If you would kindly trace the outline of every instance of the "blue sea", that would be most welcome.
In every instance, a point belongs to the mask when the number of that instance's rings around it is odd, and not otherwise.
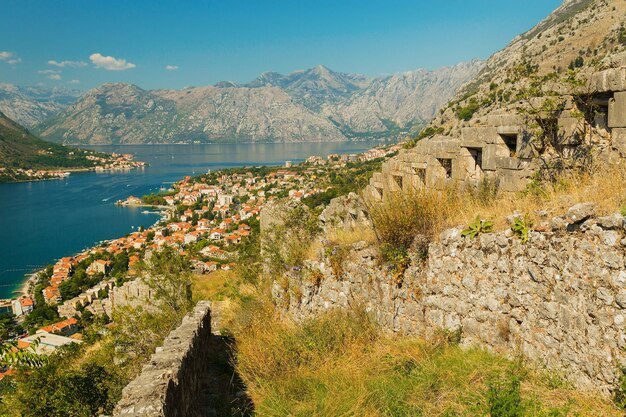
[[[358,153],[376,146],[381,142],[356,142],[350,143],[232,144],[172,145],[110,146],[93,146],[88,148],[105,152],[132,153],[136,159],[150,164],[146,168],[127,172],[87,173],[73,173],[66,179],[22,183],[0,184],[0,298],[9,298],[21,287],[27,275],[65,256],[70,256],[103,240],[119,237],[129,233],[141,226],[149,226],[158,220],[158,214],[145,214],[146,208],[118,207],[114,203],[131,195],[140,196],[167,188],[186,175],[200,174],[219,168],[266,165],[280,165],[288,161],[299,162],[312,155],[326,156],[332,153]]]

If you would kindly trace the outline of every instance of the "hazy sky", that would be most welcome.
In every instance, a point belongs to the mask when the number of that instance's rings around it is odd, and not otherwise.
[[[452,0],[446,1],[394,0],[207,0],[203,1],[125,0],[0,0],[0,81],[23,85],[39,84],[69,86],[84,89],[106,82],[132,82],[144,88],[175,88],[212,84],[222,80],[246,82],[265,71],[287,72],[323,64],[336,71],[355,72],[375,76],[419,68],[437,68],[478,57],[484,59],[503,47],[515,36],[531,28],[560,4],[561,0]]]

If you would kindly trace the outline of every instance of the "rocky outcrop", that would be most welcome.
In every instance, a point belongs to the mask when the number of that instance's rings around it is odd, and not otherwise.
[[[376,248],[362,242],[354,244],[341,260],[331,259],[321,251],[317,260],[311,261],[300,271],[289,271],[286,282],[274,284],[273,295],[286,313],[299,320],[329,309],[362,306],[373,314],[384,329],[392,332],[429,337],[442,330],[461,331],[463,344],[474,344],[510,354],[521,354],[538,365],[562,369],[567,377],[579,387],[598,389],[608,394],[616,382],[617,365],[626,362],[626,263],[624,218],[619,214],[606,217],[593,217],[592,205],[580,205],[572,208],[567,215],[544,220],[542,231],[530,231],[530,240],[523,244],[510,230],[480,235],[475,239],[461,236],[461,229],[450,229],[441,234],[439,241],[430,245],[427,260],[422,264],[414,253],[414,263],[399,277],[380,265]]]
[[[333,229],[348,230],[365,227],[371,227],[371,221],[367,212],[367,209],[361,197],[355,193],[351,192],[348,195],[332,199],[319,217],[322,228],[327,232]]]

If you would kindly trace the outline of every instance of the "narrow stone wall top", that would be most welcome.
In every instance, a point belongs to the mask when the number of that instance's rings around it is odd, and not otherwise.
[[[199,390],[197,374],[194,369],[201,363],[203,357],[210,356],[210,352],[204,352],[211,347],[210,339],[211,335],[211,301],[200,301],[192,312],[184,318],[180,326],[171,332],[143,368],[141,373],[123,389],[122,398],[116,406],[113,416],[176,417],[189,415],[189,409],[195,404]]]

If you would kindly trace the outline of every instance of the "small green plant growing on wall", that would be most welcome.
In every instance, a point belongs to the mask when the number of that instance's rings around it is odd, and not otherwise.
[[[513,224],[511,225],[511,229],[514,233],[523,243],[527,243],[529,239],[529,233],[532,226],[532,220],[527,217],[529,216],[524,216],[523,218],[517,217],[513,220]]]
[[[482,233],[489,233],[493,231],[493,222],[489,221],[482,220],[478,215],[473,222],[469,224],[467,228],[462,231],[462,236],[467,236],[473,239],[477,236]]]

